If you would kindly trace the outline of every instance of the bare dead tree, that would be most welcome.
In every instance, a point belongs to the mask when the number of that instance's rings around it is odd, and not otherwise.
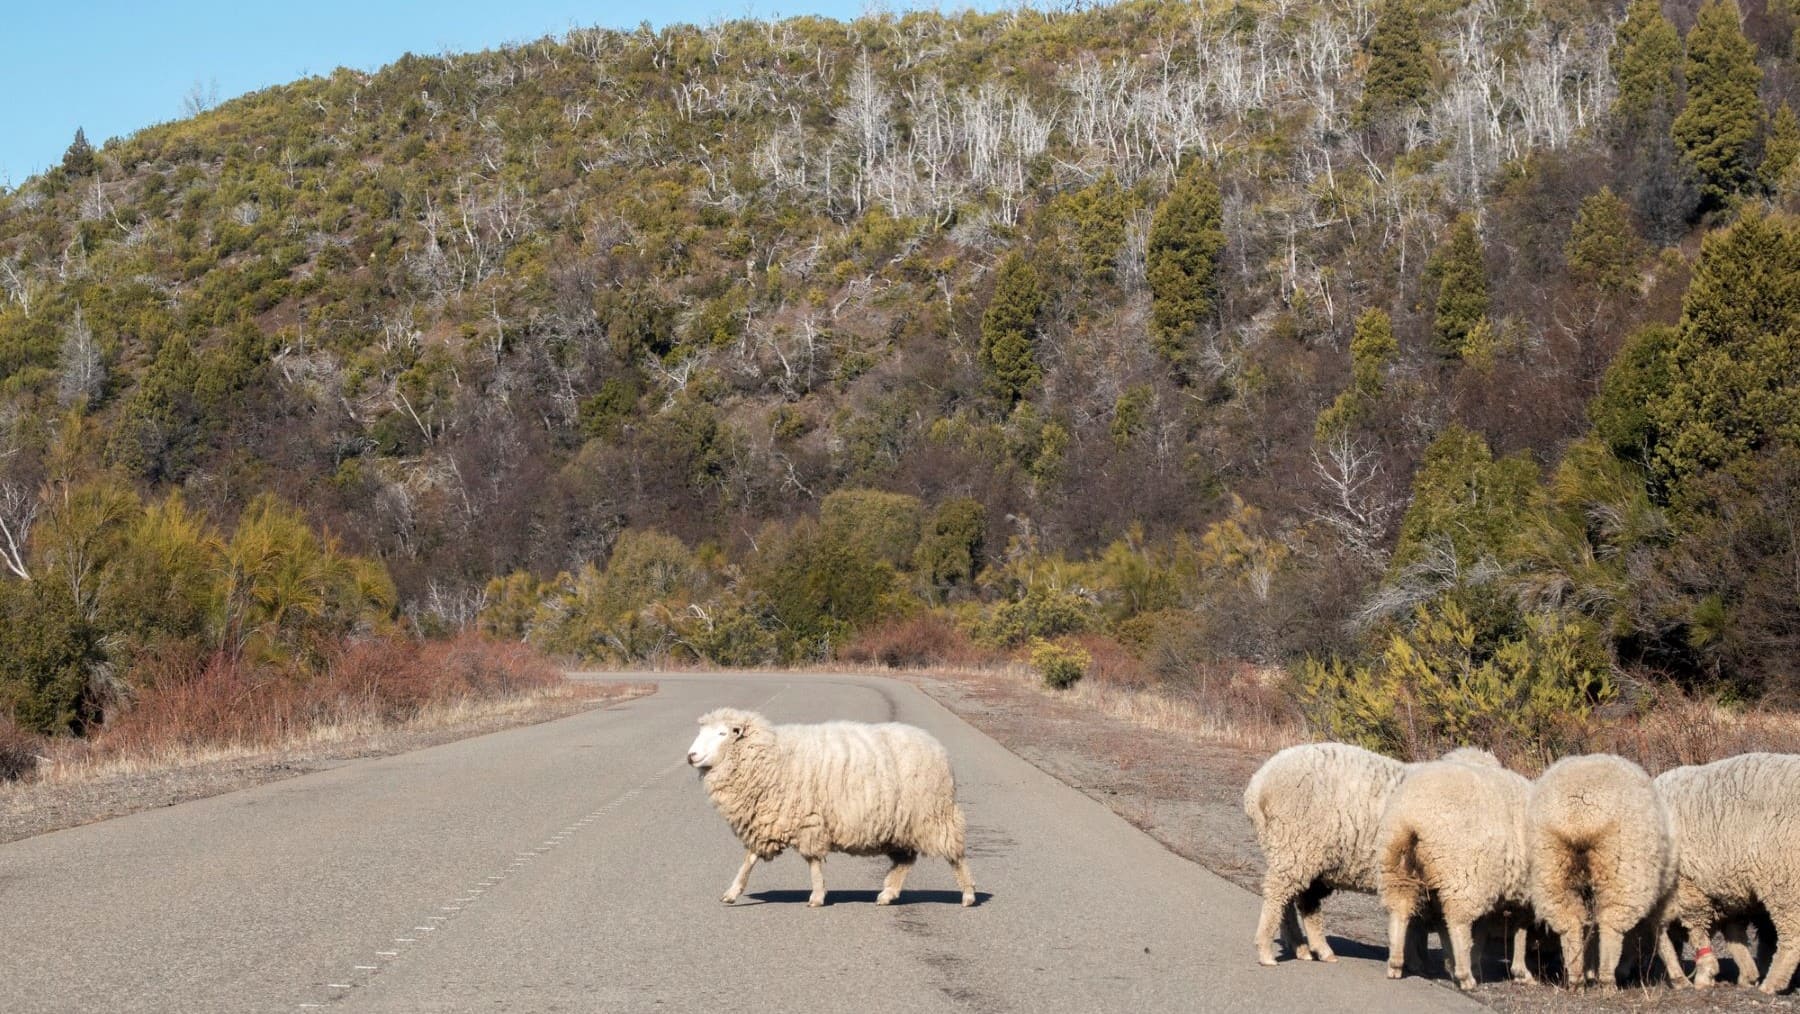
[[[32,576],[27,564],[27,546],[32,526],[36,519],[40,505],[39,497],[19,483],[9,479],[0,482],[0,562],[10,572],[22,580],[31,581]]]
[[[1306,508],[1308,515],[1331,529],[1354,555],[1378,568],[1385,567],[1389,553],[1384,544],[1387,530],[1403,504],[1386,483],[1376,453],[1363,447],[1346,434],[1339,434],[1327,443],[1322,453],[1316,447],[1311,456],[1323,499],[1322,505]]]
[[[106,369],[103,355],[90,327],[85,321],[82,309],[77,305],[73,318],[64,330],[64,336],[59,356],[58,383],[58,398],[61,405],[68,406],[84,401],[90,402],[98,396],[106,380]]]

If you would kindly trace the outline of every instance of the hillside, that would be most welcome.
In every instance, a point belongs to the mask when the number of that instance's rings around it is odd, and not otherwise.
[[[914,14],[609,31],[297,81],[88,150],[0,199],[0,389],[7,443],[1,484],[13,574],[72,573],[57,504],[91,483],[124,484],[148,504],[172,495],[223,532],[271,495],[392,576],[391,611],[427,631],[475,624],[564,652],[629,659],[684,654],[732,664],[817,657],[896,614],[1002,647],[1083,631],[1107,634],[1176,679],[1202,661],[1295,664],[1295,698],[1327,727],[1377,742],[1406,737],[1364,697],[1421,699],[1446,713],[1444,733],[1520,720],[1531,737],[1652,680],[1749,700],[1800,693],[1793,657],[1796,462],[1796,260],[1793,12],[1784,0],[1718,5],[1513,0],[1415,5],[1306,0],[1249,4],[1138,2],[1064,13]]]

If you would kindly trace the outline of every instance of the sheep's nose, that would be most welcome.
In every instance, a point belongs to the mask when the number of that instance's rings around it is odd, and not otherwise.
[[[699,759],[697,752],[690,751],[687,755],[687,760],[690,765],[695,765]]]

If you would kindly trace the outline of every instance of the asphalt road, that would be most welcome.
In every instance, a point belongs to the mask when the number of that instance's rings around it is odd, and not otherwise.
[[[873,677],[669,676],[656,694],[621,707],[314,774],[0,846],[0,1011],[40,1011],[980,1011],[1411,1010],[1474,1009],[1450,989],[1414,980],[1386,982],[1378,951],[1323,964],[1256,965],[1250,941],[1258,899],[1170,852],[1089,799],[1046,776],[906,685]],[[745,897],[730,908],[718,902],[742,852],[683,760],[699,713],[721,704],[761,709],[778,721],[901,719],[928,728],[949,747],[967,815],[980,905],[961,909],[948,865],[921,859],[895,907],[872,904],[886,861],[837,856],[827,863],[828,907],[808,910],[806,865],[792,853],[755,870]]]

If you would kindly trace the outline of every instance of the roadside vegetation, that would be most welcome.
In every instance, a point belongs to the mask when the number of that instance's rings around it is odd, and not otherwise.
[[[1800,703],[1800,129],[1794,116],[1796,12],[1783,2],[1135,3],[1064,12],[914,13],[606,31],[306,79],[95,147],[79,136],[60,167],[0,196],[0,694],[19,729],[100,740],[170,683],[274,680],[327,689],[358,646],[467,632],[605,665],[1030,662],[1077,695],[1103,683],[1194,703],[1218,726],[1344,738],[1411,758],[1471,740],[1531,763],[1586,746],[1669,747],[1659,731],[1696,718],[1720,742],[1755,742]]]

